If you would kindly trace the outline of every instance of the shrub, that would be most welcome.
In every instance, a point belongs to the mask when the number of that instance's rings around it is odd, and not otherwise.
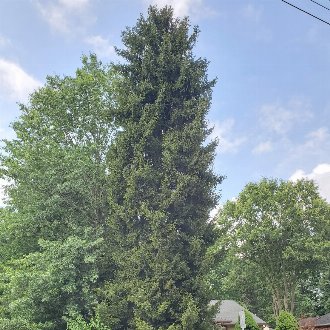
[[[258,325],[254,319],[252,314],[246,309],[245,310],[245,316],[246,330],[259,330],[259,326]]]
[[[290,313],[285,311],[281,311],[277,320],[275,330],[298,330],[299,326],[298,327],[298,323],[294,316]]]
[[[246,330],[259,330],[259,327],[256,322],[253,318],[252,314],[246,309],[244,310],[245,318]],[[234,330],[241,330],[240,319],[239,317],[238,320],[235,325]]]

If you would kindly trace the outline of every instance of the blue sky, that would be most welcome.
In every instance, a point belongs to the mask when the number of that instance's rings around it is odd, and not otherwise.
[[[140,13],[145,13],[149,4],[173,5],[176,16],[190,15],[192,25],[198,24],[202,32],[195,50],[197,56],[205,57],[210,61],[209,78],[218,77],[218,82],[214,90],[212,107],[209,114],[210,125],[215,127],[211,137],[218,137],[220,142],[214,167],[216,172],[227,177],[221,186],[222,194],[221,203],[236,196],[248,182],[268,177],[294,180],[303,177],[314,179],[320,188],[321,196],[330,200],[330,26],[294,9],[280,0],[92,0],[0,0],[0,138],[13,138],[13,133],[8,125],[19,116],[17,101],[26,102],[31,91],[44,83],[46,75],[71,75],[80,64],[80,55],[95,52],[103,62],[119,61],[114,51],[114,46],[121,46],[120,33],[127,26],[133,26]],[[330,22],[330,12],[309,0],[290,0],[289,2]],[[330,8],[330,0],[318,0],[319,3]]]

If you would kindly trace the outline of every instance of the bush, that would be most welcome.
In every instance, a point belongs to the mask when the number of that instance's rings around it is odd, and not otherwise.
[[[246,309],[245,310],[245,316],[246,330],[259,330],[259,326],[258,325],[254,319],[252,314]]]
[[[298,323],[294,316],[290,313],[285,311],[281,311],[277,320],[275,330],[298,330],[299,326],[298,327]]]
[[[241,328],[239,318],[238,320],[235,324],[234,330],[241,330]]]
[[[245,318],[246,330],[259,330],[259,327],[256,322],[253,318],[252,314],[246,309],[244,310]],[[235,325],[234,330],[241,330],[240,319],[239,317],[238,320]]]

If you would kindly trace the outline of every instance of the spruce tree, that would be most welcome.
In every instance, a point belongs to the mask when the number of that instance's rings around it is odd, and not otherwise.
[[[98,307],[98,315],[103,323],[115,329],[202,329],[208,327],[207,306],[210,299],[203,281],[207,268],[205,254],[213,240],[212,225],[209,220],[209,212],[215,205],[217,197],[215,187],[223,179],[213,173],[212,165],[215,154],[216,142],[205,142],[211,130],[207,127],[206,115],[210,107],[212,87],[216,81],[207,78],[208,61],[195,57],[192,52],[199,33],[197,26],[191,29],[188,18],[180,19],[174,18],[172,9],[168,7],[161,9],[150,6],[147,17],[141,16],[133,28],[128,28],[122,33],[123,49],[117,49],[117,53],[124,58],[125,63],[117,66],[118,73],[122,78],[117,87],[118,111],[116,118],[117,124],[122,128],[111,148],[109,160],[111,179],[110,197],[112,237],[109,249],[118,251],[112,256],[117,266],[114,281],[108,283],[101,294],[102,301]]]

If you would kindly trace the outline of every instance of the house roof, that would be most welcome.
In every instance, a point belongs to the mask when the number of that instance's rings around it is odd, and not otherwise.
[[[299,326],[303,328],[314,328],[328,326],[330,325],[330,313],[317,317],[310,317],[299,320]]]
[[[244,307],[243,307],[233,300],[222,300],[219,305],[217,314],[215,316],[214,321],[217,323],[233,325],[234,324],[238,321],[239,312],[244,311]],[[262,325],[267,323],[261,319],[257,316],[255,314],[251,313],[253,317],[257,324]],[[210,303],[211,307],[220,301],[214,300],[213,299]]]
[[[316,322],[316,326],[318,327],[325,326],[329,326],[330,324],[330,313],[326,314],[317,318]]]
[[[309,328],[311,328],[315,327],[316,321],[317,321],[317,317],[310,317],[306,318],[300,319],[298,323],[300,327]]]

